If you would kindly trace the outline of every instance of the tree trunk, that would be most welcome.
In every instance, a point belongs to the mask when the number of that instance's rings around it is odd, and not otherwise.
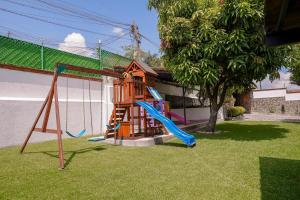
[[[210,108],[210,116],[207,128],[206,129],[207,132],[214,132],[215,130],[216,123],[217,121],[218,113],[219,109],[217,103],[217,98],[210,98],[211,105]]]

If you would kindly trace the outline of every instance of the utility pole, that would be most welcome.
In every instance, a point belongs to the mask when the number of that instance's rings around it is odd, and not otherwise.
[[[12,33],[9,31],[7,32],[7,36],[9,39]]]
[[[140,47],[141,41],[141,33],[140,35],[138,27],[134,21],[133,22],[131,26],[131,36],[135,42],[134,47],[135,45],[134,56],[133,54],[134,59],[139,59],[141,55],[141,51]]]

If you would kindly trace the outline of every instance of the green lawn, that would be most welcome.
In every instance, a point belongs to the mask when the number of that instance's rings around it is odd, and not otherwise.
[[[181,142],[175,139],[164,145],[141,148],[133,148],[118,146],[114,146],[102,143],[89,143],[84,139],[70,139],[64,140],[64,145],[66,164],[66,169],[62,171],[58,170],[58,164],[55,141],[38,144],[29,145],[25,154],[20,155],[16,147],[0,149],[0,199],[144,199],[218,199],[227,200],[261,199],[265,200],[278,199],[300,199],[300,124],[279,122],[229,122],[218,125],[218,129],[224,132],[219,135],[198,135],[197,146],[192,149],[184,147]]]

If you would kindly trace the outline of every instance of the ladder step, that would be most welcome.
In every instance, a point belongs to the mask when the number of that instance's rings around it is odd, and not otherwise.
[[[114,125],[114,122],[111,122],[110,125]],[[117,120],[117,125],[119,123]]]
[[[116,121],[119,121],[123,119],[119,117],[118,117],[117,116]],[[112,121],[114,121],[113,119]]]

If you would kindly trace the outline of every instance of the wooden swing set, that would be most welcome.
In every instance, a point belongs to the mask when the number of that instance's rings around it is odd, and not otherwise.
[[[92,69],[81,67],[65,64],[57,64],[54,70],[54,73],[50,89],[46,98],[27,136],[21,148],[20,153],[24,153],[23,152],[33,132],[40,132],[45,133],[56,134],[57,136],[58,147],[59,167],[64,170],[64,159],[63,152],[62,137],[62,133],[60,115],[59,107],[58,94],[57,81],[59,76],[66,70],[80,72],[88,74],[104,75],[119,78],[120,76],[119,74],[111,71],[104,70],[100,70]],[[51,129],[47,128],[48,123],[52,104],[54,98],[55,115],[56,123],[56,129]],[[43,113],[45,109],[45,112],[43,122],[41,128],[36,127]]]

